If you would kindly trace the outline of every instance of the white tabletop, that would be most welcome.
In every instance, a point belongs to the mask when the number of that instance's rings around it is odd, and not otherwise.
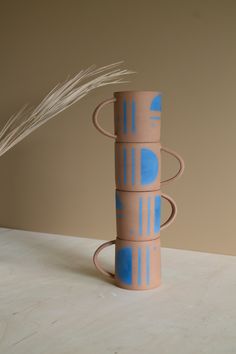
[[[198,354],[202,353],[217,354],[236,354],[236,257],[162,248],[162,287],[149,291],[131,291],[118,288],[96,271],[92,262],[93,252],[102,241],[90,239],[0,229],[0,353],[11,354],[134,354],[144,353],[177,354]],[[104,264],[111,269],[114,262],[114,246],[104,252]]]

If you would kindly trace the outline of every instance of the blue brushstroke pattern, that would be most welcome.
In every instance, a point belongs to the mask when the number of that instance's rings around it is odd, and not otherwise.
[[[154,232],[157,233],[160,231],[160,227],[161,211],[161,197],[162,196],[159,195],[155,196],[154,211]]]
[[[139,234],[142,235],[142,197],[140,197],[139,200]]]
[[[127,133],[127,104],[125,99],[123,102],[123,132],[126,133]]]
[[[155,96],[151,103],[150,108],[151,111],[161,111],[162,109],[162,99],[160,95],[156,96]]]
[[[126,148],[123,148],[123,164],[124,180],[124,184],[128,183],[127,182],[127,165],[126,167],[127,163],[127,153]]]
[[[141,256],[141,248],[138,248],[138,285],[141,285],[142,280],[141,277],[141,263],[142,265],[141,261],[142,263]]]
[[[134,100],[132,100],[132,132],[135,133],[136,129],[135,121],[136,109],[136,104]]]
[[[151,150],[146,148],[142,148],[141,151],[141,184],[144,185],[150,184],[150,183],[154,182],[158,175],[159,166],[158,161],[158,159],[155,153]]]
[[[130,285],[132,284],[132,248],[130,247],[126,247],[119,249],[116,253],[116,266],[115,264],[116,273],[117,277],[125,284]]]
[[[151,116],[150,119],[153,120],[160,120],[160,116]]]
[[[152,198],[148,197],[148,218],[147,231],[147,235],[150,235],[150,215],[151,203],[151,199]]]
[[[120,198],[118,191],[116,190],[115,196],[116,204],[116,209],[118,210],[122,210],[123,209],[123,205]]]
[[[120,170],[119,172],[118,169],[118,162],[117,164],[118,160],[118,157],[119,153],[117,148],[115,148],[115,172],[117,176],[117,182],[119,186],[121,182],[121,179],[119,174],[118,176],[118,172],[120,173]]]
[[[132,185],[134,185],[135,181],[135,148],[132,148],[131,152],[131,156],[132,172]]]

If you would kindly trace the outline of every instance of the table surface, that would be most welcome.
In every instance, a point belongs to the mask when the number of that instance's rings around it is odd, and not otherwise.
[[[117,354],[150,353],[171,354],[197,354],[201,353],[218,354],[236,353],[236,257],[162,248],[162,284],[158,289],[147,291],[131,291],[118,288],[108,279],[99,274],[94,267],[92,261],[93,252],[103,241],[99,240],[12,230],[0,228],[0,353],[9,354]],[[114,263],[114,247],[109,247],[101,257],[102,263],[111,270]]]

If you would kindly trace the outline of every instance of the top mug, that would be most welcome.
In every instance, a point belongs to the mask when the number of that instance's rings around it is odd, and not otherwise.
[[[111,138],[115,138],[117,142],[160,142],[160,131],[162,100],[162,96],[160,92],[152,91],[122,91],[120,92],[115,92],[114,97],[104,101],[98,105],[93,114],[93,122],[96,128],[103,134]],[[100,126],[98,119],[98,115],[101,109],[109,103],[114,103],[114,126],[115,134],[110,133]]]

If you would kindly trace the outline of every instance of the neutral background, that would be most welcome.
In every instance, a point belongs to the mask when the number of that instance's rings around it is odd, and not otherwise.
[[[162,118],[162,144],[178,151],[186,161],[186,170],[182,178],[163,190],[176,199],[179,209],[178,217],[175,223],[162,233],[162,246],[231,254],[236,254],[236,195],[235,191],[236,173],[235,151],[236,113],[235,97],[236,87],[236,2],[227,0],[127,1],[11,1],[1,1],[0,21],[1,33],[1,64],[0,68],[1,86],[0,104],[1,110],[0,121],[1,125],[16,111],[26,103],[37,104],[56,83],[94,63],[100,66],[121,60],[125,60],[124,67],[137,71],[129,84],[99,89],[32,134],[0,159],[0,226],[113,240],[115,233],[114,176],[114,142],[99,134],[92,125],[91,116],[96,105],[102,100],[111,96],[113,91],[130,89],[143,90],[158,90],[163,92],[164,106]],[[163,156],[163,177],[175,172],[176,164],[174,159]],[[112,107],[104,111],[104,126],[112,130]],[[163,216],[169,211],[165,204]]]

